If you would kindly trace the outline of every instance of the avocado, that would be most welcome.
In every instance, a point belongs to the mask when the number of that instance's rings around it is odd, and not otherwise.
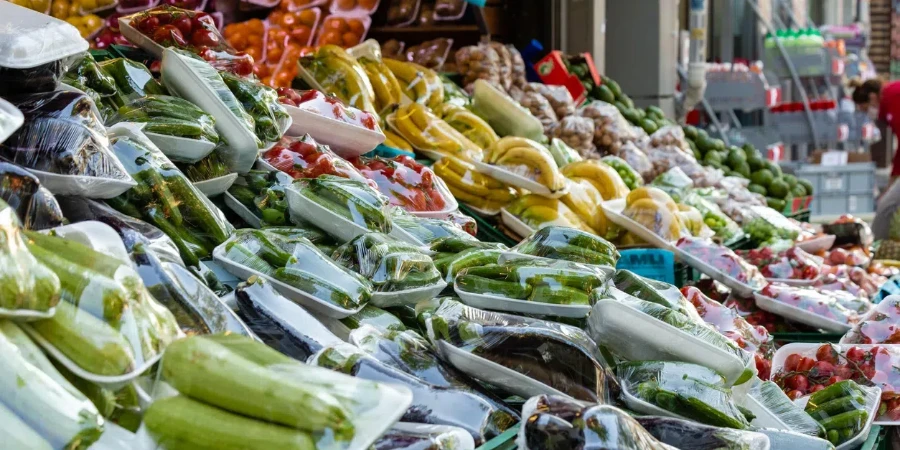
[[[703,161],[705,163],[708,165],[721,165],[723,161],[721,155],[717,151],[713,150],[709,150],[704,154]]]
[[[752,183],[746,188],[751,192],[756,193],[766,196],[767,192],[766,188],[758,184]]]
[[[645,112],[645,111],[639,108],[631,108],[634,112],[635,113],[635,117],[637,117],[638,121],[642,120],[648,117],[647,116]]]
[[[590,92],[593,88],[593,83],[587,80],[582,80],[581,83],[585,89],[586,91]]]
[[[799,179],[797,180],[798,184],[803,186],[807,193],[807,195],[812,195],[813,193],[813,187],[811,183],[807,180],[803,179]]]
[[[723,170],[723,175],[727,177],[731,177],[736,176],[735,172],[734,172],[726,167],[720,169]]]
[[[686,140],[688,144],[691,149],[694,156],[698,161],[701,161],[703,156],[694,142],[690,140]]]
[[[785,200],[769,197],[766,198],[767,206],[781,213],[785,208],[786,204]]]
[[[719,152],[725,151],[725,144],[723,140],[719,139],[712,139],[712,140],[717,151],[721,151]]]
[[[621,93],[620,94],[617,98],[618,99],[629,108],[634,108],[634,105],[632,100],[628,96]]]
[[[634,124],[640,124],[640,119],[634,109],[625,108],[622,112],[623,117],[631,123]]]
[[[706,130],[701,129],[697,129],[698,138],[708,139],[709,137],[708,132],[707,134]]]
[[[747,162],[746,161],[742,161],[741,163],[737,165],[734,169],[734,171],[744,178],[749,178],[749,177],[751,173],[750,168]]]
[[[657,124],[653,121],[647,118],[645,118],[640,121],[640,125],[644,130],[647,134],[653,134],[658,128]]]
[[[617,82],[608,77],[604,76],[601,77],[603,85],[607,86],[614,96],[618,99],[622,96],[621,90]]]
[[[782,171],[779,165],[774,162],[769,160],[765,160],[764,167],[772,172],[773,176],[777,179],[782,177]]]
[[[697,128],[693,126],[689,125],[683,125],[682,128],[686,138],[692,141],[698,140],[697,139],[699,134]]]
[[[744,154],[743,150],[737,147],[731,147],[728,152],[727,156],[726,163],[731,168],[736,170],[740,165],[746,163],[746,158]],[[749,166],[748,171],[749,173]]]
[[[751,182],[760,186],[765,187],[770,185],[774,179],[772,172],[767,169],[761,169],[752,173],[750,177]]]
[[[789,193],[790,189],[788,184],[782,179],[778,178],[773,181],[767,188],[768,191],[771,196],[777,198],[785,198]]]
[[[611,104],[615,102],[615,97],[611,90],[606,85],[595,86],[594,92],[594,96],[600,100]]]
[[[797,184],[797,179],[794,175],[790,174],[785,174],[784,173],[783,178],[788,184],[791,188],[795,187]]]
[[[805,187],[799,184],[796,184],[796,185],[792,187],[790,191],[793,196],[796,197],[804,197],[808,195],[805,189]]]
[[[754,148],[749,150],[745,149],[745,152],[747,156],[747,161],[750,166],[752,171],[757,171],[764,168],[764,164],[765,160],[757,149]]]
[[[665,120],[665,116],[663,111],[658,107],[654,105],[646,107],[647,114],[651,116],[656,120],[660,121]]]
[[[715,151],[715,146],[711,139],[706,135],[701,134],[698,138],[696,142],[697,146],[700,151],[705,154],[711,151]]]

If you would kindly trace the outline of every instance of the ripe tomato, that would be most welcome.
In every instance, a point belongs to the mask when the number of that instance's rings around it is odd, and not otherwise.
[[[140,21],[136,24],[136,28],[140,31],[146,34],[152,33],[161,25],[160,21],[157,17],[153,16],[149,16]]]
[[[821,384],[818,384],[811,387],[809,392],[812,393],[825,389],[825,386]]]
[[[347,20],[347,26],[348,24],[349,31],[360,36],[364,35],[365,30],[364,23],[360,20],[355,18]]]
[[[204,12],[197,12],[192,19],[192,29],[199,29],[204,28],[210,30],[217,29],[215,22],[212,16]]]
[[[826,361],[832,364],[836,364],[838,361],[838,354],[830,344],[824,344],[817,349],[816,356],[817,361]]]
[[[238,51],[243,51],[247,49],[249,45],[247,37],[243,32],[236,32],[238,33],[233,33],[228,37],[226,37],[227,41]]]
[[[808,380],[806,376],[797,374],[790,377],[785,380],[785,386],[793,390],[797,390],[805,393],[809,386]]]
[[[788,372],[792,372],[797,370],[798,364],[802,357],[798,354],[790,354],[786,359],[784,365],[784,370]]]
[[[829,386],[833,384],[844,380],[844,378],[834,375],[836,376],[832,376],[826,381],[826,385],[830,385]]]
[[[221,44],[218,35],[214,31],[205,29],[197,29],[191,36],[191,44],[195,46],[201,46],[216,47]]]
[[[336,5],[338,9],[345,10],[350,10],[356,7],[357,2],[355,1],[357,0],[336,0]]]
[[[187,44],[184,37],[178,29],[171,25],[162,25],[154,31],[152,38],[154,41],[164,46],[183,46]]]
[[[828,361],[824,361],[820,360],[815,363],[815,365],[809,374],[818,377],[830,377],[834,372],[834,365]]]
[[[799,362],[797,367],[797,371],[803,372],[807,372],[812,369],[815,364],[815,360],[811,358],[806,357],[802,357]]]
[[[175,26],[183,34],[181,35],[187,36],[191,34],[192,28],[191,22],[191,18],[185,14],[173,19],[171,25]]]
[[[246,26],[250,34],[263,34],[265,30],[265,26],[262,20],[258,19],[252,19],[246,22]]]
[[[304,25],[297,25],[294,29],[290,31],[290,36],[297,44],[302,45],[308,45],[311,35],[311,27]]]
[[[282,47],[275,45],[277,46],[267,48],[266,57],[266,62],[271,63],[269,64],[274,64],[278,63],[281,59],[283,52]]]
[[[291,73],[285,70],[282,70],[277,73],[273,79],[273,83],[275,86],[284,87],[290,86],[293,79],[294,78]]]
[[[320,38],[319,44],[325,45],[326,44],[331,44],[338,45],[342,44],[342,37],[340,33],[336,31],[332,30],[328,30],[323,33]]]
[[[790,390],[787,395],[791,400],[795,400],[803,396],[805,394],[804,393],[798,390]]]
[[[847,379],[851,378],[854,370],[846,365],[835,365],[834,375],[839,377],[843,379]]]
[[[297,22],[295,16],[291,13],[284,13],[281,18],[280,25],[285,28],[290,29],[294,27]]]
[[[377,0],[358,0],[358,6],[365,9],[370,11],[374,10],[377,4]]]
[[[866,351],[858,347],[852,347],[846,354],[846,358],[851,361],[858,363],[863,361],[866,357]]]

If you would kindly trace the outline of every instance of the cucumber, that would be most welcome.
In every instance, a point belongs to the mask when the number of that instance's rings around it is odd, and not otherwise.
[[[66,302],[60,302],[53,318],[31,323],[31,327],[52,345],[68,357],[76,364],[86,371],[97,375],[110,376],[122,375],[134,369],[135,363],[132,347],[123,335],[106,323]]]
[[[512,299],[526,300],[531,294],[531,287],[514,282],[500,281],[469,274],[470,269],[467,269],[456,278],[456,282],[460,288],[464,291],[477,294],[486,294],[495,295]]]
[[[579,290],[563,286],[553,286],[545,284],[539,284],[534,287],[529,298],[530,301],[552,304],[569,305],[590,305],[588,295]]]
[[[176,396],[155,401],[144,414],[144,423],[149,433],[160,447],[169,450],[234,450],[257,449],[313,450],[317,448],[311,436],[306,432],[238,415],[191,399],[184,396]]]
[[[333,431],[340,439],[353,437],[354,428],[349,411],[333,396],[312,383],[306,383],[302,376],[308,368],[310,377],[320,376],[311,369],[300,363],[285,365],[296,370],[292,377],[286,377],[280,370],[271,370],[243,357],[219,343],[201,336],[195,336],[174,342],[166,349],[161,366],[164,379],[184,395],[235,413],[312,432]],[[264,348],[264,344],[258,343],[257,347]]]
[[[355,298],[350,295],[339,287],[314,276],[311,276],[307,271],[290,268],[279,268],[274,271],[273,277],[278,280],[317,298],[334,304],[344,308],[353,308],[359,305],[361,300],[366,297]]]
[[[19,352],[27,361],[38,369],[46,374],[73,396],[80,400],[87,400],[87,397],[66,378],[51,362],[42,351],[20,327],[13,322],[8,320],[0,320],[0,335],[2,335],[18,348]]]
[[[13,450],[53,450],[53,446],[39,435],[9,409],[0,402],[0,436],[3,436],[2,448]]]
[[[0,404],[6,405],[20,418],[55,448],[78,449],[86,449],[102,435],[102,420],[94,407],[89,401],[77,399],[47,375],[28,362],[20,353],[16,346],[4,336],[0,336]],[[4,445],[9,443],[3,440]]]
[[[273,275],[276,269],[273,267],[255,253],[249,249],[240,242],[236,241],[231,241],[225,247],[226,253],[225,258],[235,263],[246,266],[255,271],[267,275]]]
[[[445,281],[452,283],[456,275],[465,268],[476,267],[492,264],[497,264],[502,253],[498,250],[469,249],[452,256],[450,260],[446,264],[445,269],[441,271],[445,276]]]

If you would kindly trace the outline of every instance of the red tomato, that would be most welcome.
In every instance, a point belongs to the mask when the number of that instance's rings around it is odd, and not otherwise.
[[[172,25],[179,29],[182,34],[186,36],[191,34],[192,28],[191,22],[191,18],[185,14],[178,17],[173,20],[171,24]]]
[[[801,397],[805,394],[804,393],[798,390],[790,390],[787,395],[791,400],[795,400]]]
[[[193,29],[200,29],[204,28],[209,30],[216,29],[215,21],[210,15],[204,12],[197,12],[191,21]]]
[[[815,364],[815,360],[811,358],[806,357],[802,357],[799,362],[796,370],[802,372],[807,372],[812,369]]]
[[[838,354],[830,344],[824,344],[817,349],[816,356],[817,361],[826,361],[832,364],[836,364],[838,361]]]
[[[821,390],[825,389],[825,386],[821,384],[819,384],[812,386],[810,389],[810,393],[814,393]]]
[[[857,362],[858,363],[863,361],[866,357],[866,351],[858,347],[853,347],[847,351],[846,356],[847,359],[853,362]]]
[[[171,25],[161,25],[153,34],[152,39],[156,42],[164,46],[182,46],[186,45],[186,41],[180,31],[175,27]]]
[[[833,374],[835,369],[833,364],[827,361],[821,360],[816,362],[814,367],[811,371],[810,374],[817,377],[829,377]]]
[[[833,384],[844,380],[845,379],[841,377],[836,375],[831,377],[826,381],[826,385],[830,385],[829,386]]]
[[[153,33],[160,24],[160,22],[158,18],[154,16],[149,16],[140,21],[136,24],[136,28],[144,33]]]
[[[853,369],[852,369],[846,365],[836,365],[834,371],[834,375],[839,377],[843,379],[847,379],[851,378],[853,373]]]
[[[790,377],[785,380],[785,386],[793,390],[796,390],[804,392],[808,389],[809,385],[807,377],[803,375],[798,374]]]
[[[784,365],[784,370],[788,372],[792,372],[796,371],[800,361],[802,357],[798,354],[790,354],[786,359]]]
[[[198,46],[202,46],[215,47],[220,45],[220,40],[216,33],[210,30],[204,29],[197,29],[191,36],[191,41],[192,45]]]

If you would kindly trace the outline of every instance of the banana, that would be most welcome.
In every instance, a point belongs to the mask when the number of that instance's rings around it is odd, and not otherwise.
[[[392,90],[390,81],[378,70],[379,63],[377,61],[363,58],[361,63],[372,85],[375,96],[375,106],[379,111],[383,111],[394,104],[399,104],[400,100],[399,96],[396,96]]]
[[[482,148],[487,148],[499,141],[499,137],[485,121],[473,113],[459,106],[446,104],[441,104],[451,106],[442,110],[446,113],[442,117],[449,125],[464,135],[474,143]]]
[[[328,90],[352,106],[376,114],[378,113],[373,103],[375,96],[374,89],[365,70],[360,63],[341,48],[333,45],[320,46],[315,55],[315,60],[320,62],[329,73],[324,82],[317,76],[317,80],[321,83],[329,84],[333,87]]]
[[[601,194],[604,200],[610,200],[624,198],[628,195],[629,190],[617,172],[613,169],[600,161],[594,160],[586,160],[569,163],[562,170],[563,175],[569,178],[584,178],[593,184]]]
[[[421,149],[430,150],[434,148],[433,143],[424,136],[419,128],[415,126],[411,119],[408,115],[403,115],[398,111],[389,122],[392,127],[396,129],[397,133],[410,143],[413,147]]]
[[[402,84],[404,91],[412,101],[425,105],[431,108],[439,106],[443,101],[443,84],[436,72],[414,63],[394,60],[385,58],[384,62],[387,67]]]
[[[485,162],[492,164],[502,156],[502,154],[512,148],[521,147],[528,147],[538,149],[542,146],[538,143],[529,139],[512,136],[508,136],[498,140],[495,144],[488,148],[485,157]]]
[[[527,194],[513,201],[508,207],[509,212],[515,215],[519,215],[526,210],[535,206],[543,206],[549,208],[556,208],[558,204],[557,200],[548,198],[534,194]]]
[[[528,208],[520,214],[518,216],[527,223],[539,226],[548,222],[556,221],[560,215],[558,209],[540,205],[536,205]]]
[[[498,165],[526,165],[531,171],[531,177],[552,191],[557,191],[565,188],[565,179],[560,173],[554,159],[549,154],[534,146],[521,146],[509,148],[491,164]]]
[[[386,143],[389,142],[391,147],[412,152],[413,150],[412,146],[405,139],[399,135],[389,130],[383,130],[386,137]]]

